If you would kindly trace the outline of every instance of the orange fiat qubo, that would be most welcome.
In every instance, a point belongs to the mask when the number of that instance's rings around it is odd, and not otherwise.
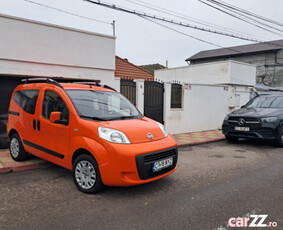
[[[10,152],[13,159],[17,161],[25,160],[31,154],[71,170],[74,181],[79,190],[88,193],[98,193],[105,185],[116,186],[128,186],[146,183],[165,177],[176,170],[178,154],[175,140],[165,130],[163,125],[142,115],[126,98],[109,87],[93,83],[59,83],[52,79],[26,80],[14,90],[11,99],[8,114],[7,132],[10,143]]]

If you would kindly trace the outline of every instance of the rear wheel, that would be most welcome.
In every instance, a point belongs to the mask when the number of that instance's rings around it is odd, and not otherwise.
[[[282,125],[279,129],[278,136],[276,140],[276,145],[279,147],[283,147],[283,127]]]
[[[73,179],[76,185],[80,191],[87,193],[98,193],[103,189],[103,185],[100,174],[97,162],[95,160],[93,157],[86,154],[85,154],[78,156],[74,162],[73,167]]]
[[[237,137],[235,137],[227,135],[225,137],[227,141],[232,142],[237,142],[239,138]]]
[[[25,151],[23,147],[21,140],[18,134],[13,134],[10,141],[10,153],[12,158],[16,161],[23,161],[29,158],[29,154],[25,152]]]

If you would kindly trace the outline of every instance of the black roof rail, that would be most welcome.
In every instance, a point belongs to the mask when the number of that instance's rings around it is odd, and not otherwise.
[[[51,84],[53,84],[63,89],[63,86],[55,80],[50,78],[28,78],[26,79],[22,79],[22,83],[24,84],[31,83],[40,83],[45,82]]]
[[[63,89],[63,86],[58,82],[70,83],[85,84],[89,85],[93,85],[109,89],[115,91],[116,91],[115,89],[107,85],[104,85],[99,82],[99,80],[85,79],[74,79],[56,78],[56,80],[55,80],[51,78],[25,78],[27,79],[22,79],[22,83],[24,84],[31,83],[40,83],[44,82],[46,83],[53,84]]]
[[[114,91],[118,91],[113,88],[107,85],[102,84],[99,82],[95,81],[91,82],[83,81],[81,82],[74,82],[72,83],[82,84],[91,85],[89,86],[93,85],[109,89]]]

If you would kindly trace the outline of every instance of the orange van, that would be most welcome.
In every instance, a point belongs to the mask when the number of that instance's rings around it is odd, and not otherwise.
[[[128,186],[146,183],[165,177],[176,170],[178,154],[177,145],[172,136],[167,134],[163,125],[142,115],[126,98],[109,87],[94,83],[59,83],[52,79],[42,79],[26,80],[14,90],[11,99],[8,114],[7,132],[10,143],[10,149],[11,157],[17,161],[25,160],[31,154],[71,170],[74,181],[79,190],[88,193],[98,193],[105,185],[116,186]]]

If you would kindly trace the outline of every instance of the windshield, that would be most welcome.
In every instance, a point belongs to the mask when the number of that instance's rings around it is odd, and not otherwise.
[[[85,118],[100,121],[118,120],[125,119],[135,119],[143,117],[139,112],[125,97],[118,93],[105,91],[85,90],[66,90],[66,91],[73,103],[76,109],[78,114],[81,118]]]
[[[256,97],[249,102],[245,107],[248,108],[283,108],[283,96],[258,96],[260,97]]]

